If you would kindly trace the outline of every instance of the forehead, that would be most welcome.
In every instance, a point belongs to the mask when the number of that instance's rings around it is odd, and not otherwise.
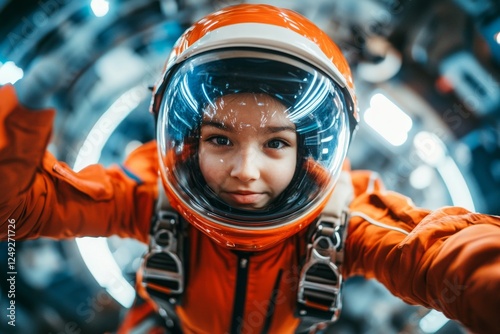
[[[294,125],[289,119],[287,107],[275,98],[263,93],[238,93],[223,96],[218,98],[204,110],[203,121],[218,122],[226,126],[238,124],[246,124],[261,127],[268,125]]]

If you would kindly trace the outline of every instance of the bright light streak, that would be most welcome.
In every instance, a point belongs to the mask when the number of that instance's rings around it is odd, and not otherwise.
[[[431,310],[430,312],[419,321],[419,326],[424,333],[435,333],[445,325],[449,320],[449,319],[445,317],[442,313],[435,310]]]
[[[405,143],[408,138],[408,133],[411,129],[413,125],[411,118],[385,96],[381,92],[373,95],[370,101],[370,108],[367,109],[364,114],[364,121],[387,141],[394,146],[399,146]]]
[[[24,76],[24,73],[22,69],[18,67],[15,63],[11,61],[7,61],[6,63],[2,64],[0,62],[0,85],[4,85],[9,83],[13,84],[19,80]]]
[[[108,293],[123,306],[127,308],[131,307],[135,298],[135,290],[123,276],[121,270],[118,266],[111,253],[107,244],[106,238],[96,238],[87,237],[83,238],[77,238],[76,242],[85,263],[89,270],[101,287],[105,288]]]
[[[125,279],[108,246],[105,238],[92,238],[77,238],[76,242],[83,260],[91,273],[99,284],[106,289],[112,297],[125,307],[129,308],[132,304],[135,298],[135,290]],[[117,127],[139,104],[142,100],[149,95],[149,91],[141,86],[136,86],[119,97],[99,119],[89,133],[77,156],[73,169],[77,171],[90,164],[98,163],[103,147],[113,132]]]
[[[439,137],[432,133],[423,131],[416,134],[413,143],[416,149],[417,154],[423,161],[432,166],[437,166],[445,158],[446,154],[445,146]]]
[[[99,161],[103,147],[117,127],[138,105],[147,95],[148,91],[143,87],[137,86],[126,92],[115,101],[101,116],[90,131],[80,149],[75,161],[73,168],[75,171],[79,171],[88,165],[96,163]]]
[[[497,32],[494,36],[494,38],[497,44],[500,44],[500,32]]]
[[[105,0],[92,0],[90,4],[91,8],[93,12],[96,17],[101,17],[106,15],[109,11],[109,2]]]
[[[426,163],[431,166],[436,168],[447,188],[451,198],[453,205],[465,208],[473,212],[475,211],[475,206],[468,186],[463,175],[453,159],[447,154],[445,145],[438,136],[429,132],[422,131],[415,136],[414,141],[414,146],[419,157]]]
[[[446,157],[441,164],[436,167],[443,180],[449,192],[452,202],[454,206],[462,207],[472,212],[475,212],[475,207],[470,190],[463,176],[455,162],[451,157]]]
[[[409,179],[409,181],[413,188],[418,189],[424,189],[430,186],[432,182],[435,172],[430,166],[426,165],[421,165],[411,172]]]

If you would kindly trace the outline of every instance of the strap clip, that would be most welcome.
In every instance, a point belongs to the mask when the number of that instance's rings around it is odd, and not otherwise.
[[[169,295],[180,295],[184,289],[184,272],[182,262],[178,254],[178,237],[179,217],[174,211],[160,210],[156,220],[152,227],[149,252],[144,256],[141,267],[143,278],[143,284],[149,293],[152,290]]]
[[[305,316],[319,317],[333,322],[338,319],[342,305],[341,300],[341,289],[343,281],[340,266],[343,259],[343,238],[345,226],[341,222],[342,218],[338,218],[326,215],[322,215],[316,223],[316,228],[311,241],[308,245],[307,252],[307,257],[300,276],[298,296],[299,308],[299,315]]]

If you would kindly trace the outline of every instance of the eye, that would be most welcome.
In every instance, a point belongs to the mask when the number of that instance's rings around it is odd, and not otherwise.
[[[208,137],[207,141],[217,146],[227,146],[231,145],[231,142],[227,137],[223,136],[213,136],[209,138]]]
[[[281,149],[290,145],[285,141],[280,139],[273,139],[267,142],[267,147],[273,149]]]

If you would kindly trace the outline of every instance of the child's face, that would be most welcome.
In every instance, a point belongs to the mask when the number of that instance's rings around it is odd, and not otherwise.
[[[203,117],[199,147],[199,159],[201,171],[208,185],[223,201],[232,206],[242,209],[252,210],[264,208],[284,190],[292,179],[295,171],[297,155],[297,136],[294,125],[288,118],[285,106],[268,95],[262,94],[240,93],[222,97],[216,100],[214,104],[207,108]]]

